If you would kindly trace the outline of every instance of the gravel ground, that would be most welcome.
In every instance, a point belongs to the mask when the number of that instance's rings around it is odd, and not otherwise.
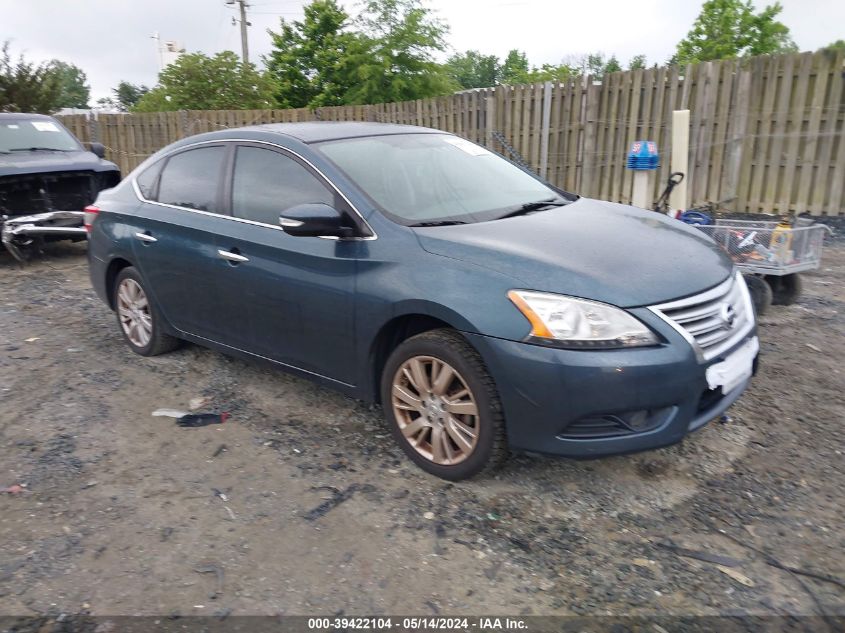
[[[152,360],[137,357],[123,345],[112,314],[95,298],[88,281],[83,245],[54,245],[42,259],[23,267],[0,255],[0,487],[25,483],[22,494],[0,494],[0,614],[13,615],[100,614],[571,614],[845,614],[845,588],[784,571],[766,562],[771,556],[786,565],[843,578],[845,574],[843,398],[845,341],[845,245],[829,246],[822,270],[805,276],[805,294],[797,305],[773,309],[761,322],[762,358],[760,374],[724,424],[713,423],[675,447],[638,455],[583,462],[518,456],[496,478],[449,485],[415,469],[392,443],[377,410],[296,378],[192,345]],[[220,426],[186,430],[149,413],[161,406],[183,408],[197,396],[209,397],[213,408],[232,412],[232,420]],[[735,559],[722,566],[679,553],[677,547]]]

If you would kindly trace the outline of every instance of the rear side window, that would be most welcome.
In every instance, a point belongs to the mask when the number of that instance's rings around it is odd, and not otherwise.
[[[148,200],[157,200],[154,196],[155,188],[155,183],[164,162],[160,160],[149,167],[136,177],[136,183],[143,197]]]
[[[216,202],[218,186],[226,150],[222,147],[207,147],[182,152],[169,158],[161,173],[158,189],[158,202],[210,212],[219,213]]]
[[[241,146],[237,148],[232,194],[232,215],[236,217],[277,226],[280,214],[293,206],[306,203],[323,203],[334,206],[334,195],[320,180],[294,159],[275,151],[252,147]]]

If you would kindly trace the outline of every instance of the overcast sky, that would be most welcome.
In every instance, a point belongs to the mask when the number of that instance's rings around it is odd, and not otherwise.
[[[240,51],[239,29],[231,23],[236,11],[221,0],[0,0],[0,41],[12,40],[12,51],[39,60],[58,58],[77,65],[87,73],[92,90],[92,102],[108,93],[121,80],[154,85],[158,70],[158,58],[151,34],[158,32],[163,40],[177,40],[189,51],[212,53],[226,49]],[[475,49],[503,57],[512,47],[526,51],[532,64],[557,63],[568,56],[598,51],[616,55],[624,64],[635,54],[645,53],[650,63],[665,61],[673,52],[675,44],[686,34],[700,9],[700,0],[425,0],[451,27],[449,41],[454,50]],[[845,36],[845,0],[780,0],[785,7],[780,19],[787,25],[801,50],[813,50]],[[256,61],[271,48],[267,29],[277,27],[280,18],[299,19],[305,0],[251,0],[249,37],[252,61]],[[342,4],[353,14],[358,2],[348,0]]]

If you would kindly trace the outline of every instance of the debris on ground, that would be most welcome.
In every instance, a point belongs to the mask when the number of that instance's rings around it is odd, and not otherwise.
[[[208,406],[211,402],[211,398],[204,396],[201,396],[193,398],[189,401],[189,409],[192,411],[196,411],[203,408]]]
[[[165,408],[154,410],[151,415],[155,417],[166,417],[177,418],[177,419],[190,414],[190,412],[182,410]]]
[[[5,493],[13,495],[20,494],[25,491],[25,486],[18,484],[14,484],[8,487],[0,489],[0,493]]]
[[[742,561],[734,558],[718,554],[713,554],[708,552],[693,550],[678,546],[670,541],[663,541],[655,543],[657,546],[671,551],[680,556],[724,566],[727,567],[736,567],[742,564]]]
[[[755,587],[755,582],[737,570],[721,565],[716,565],[716,569],[730,577],[741,584],[748,587]]]
[[[208,596],[213,600],[222,595],[225,581],[225,573],[223,567],[219,564],[215,562],[204,562],[194,566],[194,571],[201,574],[212,573],[216,574],[216,590]]]
[[[228,501],[228,499],[227,495],[218,489],[214,488],[212,488],[212,493],[213,491],[214,496],[219,498],[224,502]]]
[[[215,424],[222,424],[230,417],[230,413],[224,412],[222,413],[192,413],[184,415],[176,420],[177,425],[184,428],[195,428]]]
[[[213,424],[223,424],[230,416],[229,412],[215,413],[206,412],[204,413],[192,413],[188,411],[166,408],[154,410],[151,415],[157,417],[168,417],[175,418],[178,426],[185,428],[192,428],[201,427]]]
[[[223,453],[228,451],[228,448],[226,444],[222,444],[218,446],[218,447],[212,455],[212,459],[217,457]]]
[[[336,507],[351,498],[355,492],[371,492],[375,490],[375,487],[369,484],[363,484],[353,483],[342,491],[332,486],[323,486],[315,487],[314,490],[328,490],[334,495],[311,510],[304,515],[305,519],[311,521],[323,516]]]

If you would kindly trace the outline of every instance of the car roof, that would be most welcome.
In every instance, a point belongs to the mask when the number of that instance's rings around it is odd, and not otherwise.
[[[253,130],[257,129],[289,136],[297,139],[305,143],[311,143],[349,138],[403,134],[444,134],[442,131],[417,126],[390,124],[370,122],[301,122],[299,123],[282,123],[264,124],[241,129]]]
[[[46,115],[34,113],[0,113],[0,120],[30,120],[34,119],[49,120],[54,120],[53,117]]]

